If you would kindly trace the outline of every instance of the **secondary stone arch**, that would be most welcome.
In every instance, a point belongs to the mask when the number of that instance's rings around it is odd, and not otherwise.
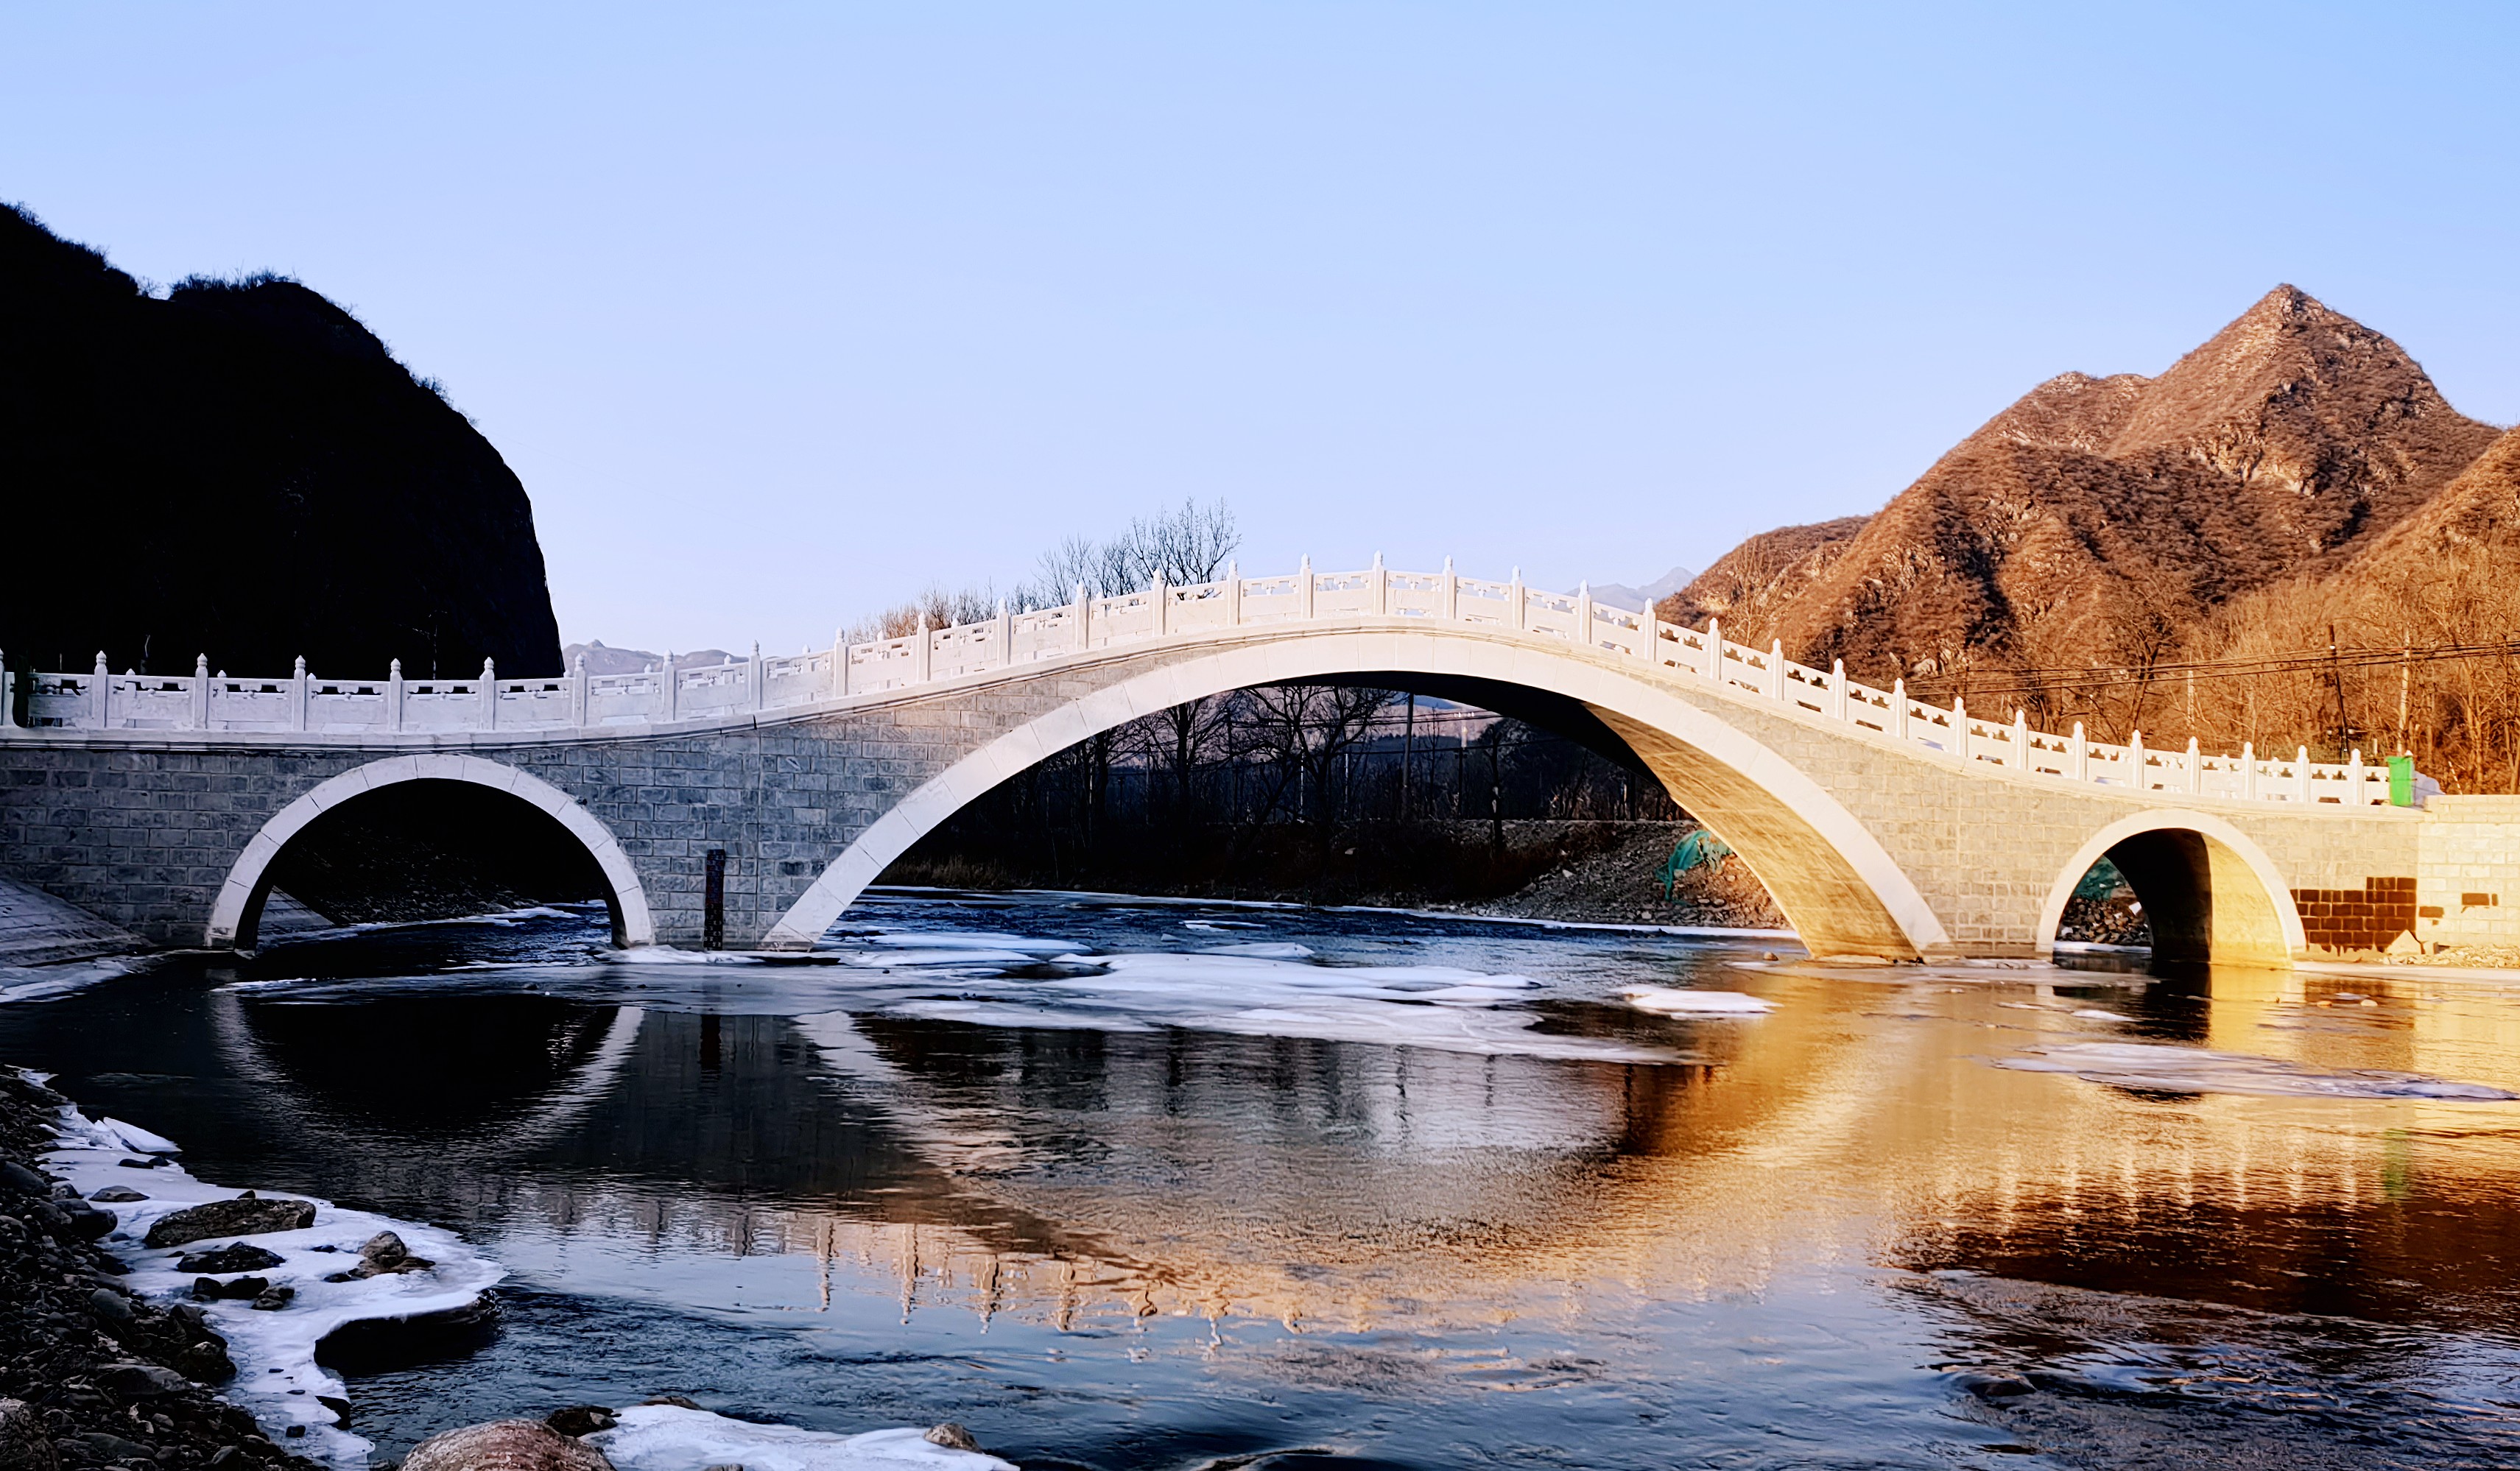
[[[1399,634],[1334,632],[1204,652],[1124,679],[1046,713],[963,758],[917,788],[864,830],[832,862],[763,938],[766,949],[808,949],[884,869],[952,814],[1004,780],[1093,735],[1188,700],[1263,684],[1376,673],[1466,678],[1526,687],[1579,701],[1620,736],[1674,795],[1749,863],[1813,954],[1912,959],[1952,949],[1942,921],[1873,835],[1835,798],[1776,751],[1704,708],[1592,657],[1445,631]]]
[[[611,892],[616,942],[632,946],[654,943],[653,919],[636,870],[610,830],[566,792],[517,768],[479,757],[450,753],[430,753],[377,760],[333,777],[304,793],[263,824],[236,860],[213,906],[203,941],[209,949],[233,949],[251,942],[252,927],[267,893],[270,869],[288,843],[325,812],[378,788],[415,780],[454,780],[506,792],[546,813],[588,851]]]
[[[2136,891],[2154,933],[2154,959],[2286,966],[2306,950],[2306,935],[2288,885],[2263,848],[2225,819],[2203,811],[2170,808],[2133,813],[2108,824],[2085,842],[2058,875],[2040,914],[2037,943],[2041,954],[2051,954],[2066,904],[2084,875],[2103,857],[2108,857]]]

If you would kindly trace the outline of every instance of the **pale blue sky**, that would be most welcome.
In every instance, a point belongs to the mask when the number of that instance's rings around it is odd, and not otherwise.
[[[1641,581],[1774,524],[1875,509],[1976,424],[2053,372],[2155,372],[2284,280],[2405,343],[2462,411],[2504,424],[2520,418],[2519,7],[1688,8],[1675,5],[952,5],[635,8],[43,5],[0,6],[0,192],[144,277],[278,269],[345,303],[476,420],[531,491],[564,637],[645,646],[796,646],[928,581],[1020,581],[1042,546],[1190,495],[1230,499],[1246,527],[1245,569],[1459,559],[1465,572]]]

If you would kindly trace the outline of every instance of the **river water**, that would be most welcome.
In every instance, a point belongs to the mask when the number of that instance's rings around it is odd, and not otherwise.
[[[599,915],[575,912],[301,938],[242,960],[175,957],[69,994],[0,1004],[0,1058],[48,1071],[82,1105],[176,1138],[194,1175],[446,1226],[510,1269],[495,1335],[346,1362],[354,1428],[387,1457],[454,1423],[676,1392],[728,1414],[837,1431],[956,1419],[1026,1468],[2078,1466],[2520,1465],[2520,993],[2475,982],[2229,971],[2182,981],[2018,964],[1851,969],[1763,958],[1758,944],[1389,914],[1034,896],[885,893],[864,900],[807,961],[610,953]]]

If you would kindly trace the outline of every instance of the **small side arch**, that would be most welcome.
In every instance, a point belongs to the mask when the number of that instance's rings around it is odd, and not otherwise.
[[[2265,850],[2226,820],[2200,810],[2161,809],[2131,814],[2106,825],[2082,845],[2056,879],[2040,914],[2037,947],[2049,955],[2068,901],[2085,874],[2104,856],[2113,863],[2137,893],[2153,932],[2155,960],[2287,966],[2306,950],[2305,932],[2289,888]]]
[[[298,797],[261,826],[232,867],[213,906],[203,941],[211,950],[250,947],[273,865],[289,842],[327,811],[376,789],[414,780],[455,780],[507,793],[549,815],[588,852],[609,889],[616,942],[629,947],[654,943],[653,919],[635,869],[609,829],[563,790],[514,767],[474,756],[451,753],[432,753],[382,759],[331,778]]]

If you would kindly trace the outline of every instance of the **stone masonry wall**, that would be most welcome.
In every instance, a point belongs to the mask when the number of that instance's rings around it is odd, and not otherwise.
[[[2511,945],[2520,942],[2520,796],[2437,796],[2431,799],[2420,858],[2415,872],[2414,935],[2419,941],[2447,945]]]

